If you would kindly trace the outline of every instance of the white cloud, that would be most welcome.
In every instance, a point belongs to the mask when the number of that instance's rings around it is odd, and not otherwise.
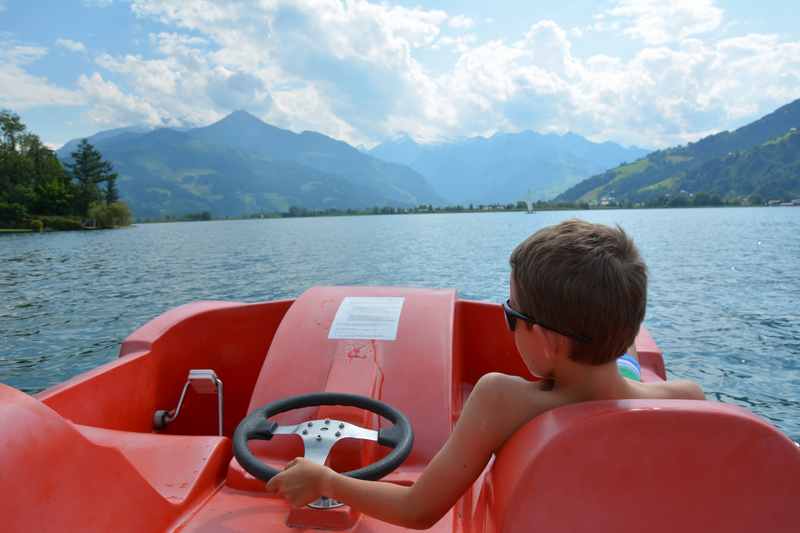
[[[463,53],[468,51],[473,46],[477,43],[477,36],[473,34],[466,34],[454,37],[448,36],[441,36],[431,47],[432,50],[439,50],[445,48],[449,48],[459,53]]]
[[[621,27],[624,34],[630,37],[641,40],[648,44],[655,45],[676,41],[694,35],[702,34],[717,29],[722,23],[723,11],[714,5],[714,0],[618,0],[616,4],[604,14],[608,17],[598,17],[599,28],[603,28],[603,23],[608,19],[608,29],[617,29]]]
[[[251,104],[261,108],[261,116],[282,126],[297,129],[308,127],[333,135],[345,134],[348,141],[363,142],[384,136],[395,114],[414,114],[427,107],[427,94],[435,92],[435,84],[413,57],[414,50],[434,45],[449,17],[444,11],[374,4],[365,1],[311,0],[292,2],[213,3],[199,0],[193,2],[136,0],[131,6],[137,15],[189,30],[207,40],[209,51],[200,55],[194,73],[207,78],[204,91],[219,86],[208,79],[215,73],[245,73],[263,86],[253,90]],[[136,73],[130,58],[114,58],[113,64],[106,58],[102,64],[120,73],[123,63],[139,94],[145,94],[148,75],[140,63]],[[169,61],[173,70],[187,59],[180,53],[161,46],[159,50],[166,58],[142,60],[138,62]],[[303,98],[312,98],[317,114],[315,123],[293,103]],[[226,110],[219,91],[212,91],[214,109],[221,113]]]
[[[756,34],[718,41],[684,39],[676,45],[644,48],[628,60],[599,54],[585,58],[574,57],[567,34],[555,22],[543,21],[534,25],[524,38],[514,43],[495,41],[482,44],[463,54],[444,84],[452,106],[454,121],[442,124],[454,133],[468,123],[474,133],[531,128],[540,131],[575,131],[599,140],[609,139],[648,146],[662,146],[688,142],[723,128],[734,127],[800,96],[800,42],[785,42],[776,36]]]
[[[24,45],[12,43],[7,41],[0,41],[0,59],[3,63],[19,65],[26,65],[34,62],[45,56],[48,52],[47,48],[39,46]]]
[[[663,146],[693,140],[716,129],[734,126],[800,96],[800,44],[772,35],[754,34],[720,40],[708,36],[720,25],[721,11],[708,1],[661,3],[621,1],[595,18],[591,31],[617,30],[645,43],[632,57],[576,56],[570,40],[582,34],[546,20],[534,23],[525,34],[512,39],[481,42],[471,33],[453,36],[451,28],[465,22],[442,11],[374,4],[361,0],[273,0],[219,3],[208,0],[133,0],[132,9],[139,17],[158,20],[170,30],[150,36],[151,54],[101,55],[95,60],[104,73],[80,77],[79,86],[92,103],[91,116],[102,123],[205,124],[241,107],[280,127],[320,131],[355,144],[368,144],[404,132],[422,141],[514,130],[575,131],[594,138],[651,146]],[[452,65],[434,73],[418,60],[421,50],[446,49],[457,57]]]
[[[196,53],[198,47],[204,47],[208,42],[200,37],[183,35],[176,33],[160,33],[150,35],[150,43],[154,46],[164,55],[184,55]]]
[[[87,50],[84,44],[78,41],[68,39],[60,38],[56,40],[56,45],[67,50],[81,53],[85,53]]]
[[[448,24],[451,28],[468,29],[472,28],[475,24],[474,20],[466,16],[462,15],[458,15],[454,17],[452,17],[448,20]]]
[[[86,96],[92,101],[92,108],[90,112],[90,118],[99,124],[109,125],[145,123],[154,126],[162,125],[161,113],[150,103],[125,93],[114,83],[106,80],[97,72],[89,76],[81,75],[77,81]]]
[[[38,60],[47,54],[47,49],[42,47],[22,45],[6,41],[0,41],[0,85],[3,89],[0,93],[0,108],[7,108],[18,111],[44,106],[69,106],[80,105],[83,101],[79,93],[52,85],[46,78],[30,75],[24,67]]]
[[[113,0],[82,0],[82,4],[86,7],[95,8],[105,8],[110,6],[113,4]]]
[[[124,74],[129,81],[129,87],[135,91],[144,93],[151,92],[170,96],[175,95],[180,72],[176,67],[175,62],[168,59],[144,59],[140,56],[132,55],[116,58],[107,54],[102,54],[96,60],[97,64],[112,72]]]

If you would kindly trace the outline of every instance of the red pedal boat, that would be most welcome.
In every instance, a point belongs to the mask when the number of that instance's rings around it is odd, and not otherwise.
[[[265,493],[262,477],[302,454],[365,478],[410,485],[446,440],[471,389],[481,375],[496,371],[529,377],[505,327],[501,306],[458,299],[455,291],[380,287],[317,287],[295,299],[263,303],[197,302],[169,311],[134,332],[121,345],[119,359],[32,397],[0,384],[0,513],[3,531],[24,532],[59,531],[284,531],[322,529],[367,532],[403,531],[331,500],[317,501],[313,508],[292,509],[282,500]],[[710,401],[633,401],[584,402],[552,410],[532,420],[509,440],[455,507],[429,530],[450,533],[549,532],[800,532],[800,449],[770,424],[739,407]],[[661,352],[644,329],[636,339],[645,382],[666,378]]]

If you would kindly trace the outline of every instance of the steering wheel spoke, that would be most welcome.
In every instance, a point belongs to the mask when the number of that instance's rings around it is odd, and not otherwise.
[[[272,432],[273,435],[286,435],[299,434],[298,428],[302,425],[300,424],[296,425],[288,425],[284,426],[280,425],[276,426]]]
[[[344,439],[353,439],[379,442],[379,432],[340,420],[320,419],[300,423],[296,425],[275,426],[272,431],[272,435],[298,435],[302,440],[305,448],[304,457],[319,464],[324,464],[331,450],[336,443]]]

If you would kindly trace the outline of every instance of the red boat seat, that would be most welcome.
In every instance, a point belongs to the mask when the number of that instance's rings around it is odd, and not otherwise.
[[[539,416],[516,433],[498,454],[490,471],[481,496],[487,519],[495,532],[544,531],[549,533],[585,531],[622,533],[699,532],[796,532],[800,526],[800,450],[795,443],[760,419],[740,407],[707,401],[656,401],[635,400],[584,403],[563,407]]]
[[[73,424],[39,401],[10,387],[0,384],[0,419],[7,430],[0,432],[0,513],[5,531],[160,531],[168,529],[182,514],[217,488],[224,477],[230,452],[230,440],[222,437],[156,435],[104,429]]]
[[[179,504],[193,497],[196,492],[205,492],[217,486],[226,472],[230,453],[230,439],[217,436],[202,436],[172,435],[149,433],[137,433],[85,426],[75,425],[76,429],[89,441],[98,446],[118,450],[142,478],[165,499],[175,504]]]

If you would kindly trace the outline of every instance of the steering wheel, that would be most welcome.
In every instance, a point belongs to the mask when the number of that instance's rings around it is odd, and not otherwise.
[[[346,476],[366,480],[378,480],[396,469],[408,457],[413,445],[413,431],[409,421],[403,413],[383,402],[364,396],[342,393],[315,393],[294,396],[273,402],[253,411],[238,425],[233,437],[233,449],[236,459],[247,472],[266,483],[280,471],[265,464],[252,453],[248,446],[249,440],[271,440],[274,435],[299,435],[304,443],[304,457],[319,464],[324,464],[333,446],[339,441],[347,438],[373,441],[393,449],[390,453],[376,462],[361,468],[341,473]],[[329,419],[310,420],[294,425],[281,426],[269,419],[274,415],[299,408],[334,405],[357,407],[369,411],[389,420],[394,425],[377,431],[342,421]],[[328,508],[341,505],[333,500],[322,498],[310,506],[321,508]]]

